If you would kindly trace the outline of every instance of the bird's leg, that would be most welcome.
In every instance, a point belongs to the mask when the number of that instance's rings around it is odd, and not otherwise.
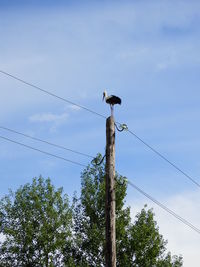
[[[113,105],[112,104],[110,105],[111,109],[111,116],[113,116]]]

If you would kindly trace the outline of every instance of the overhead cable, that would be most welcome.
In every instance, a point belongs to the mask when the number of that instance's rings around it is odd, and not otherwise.
[[[33,150],[47,155],[61,160],[75,164],[83,167],[87,167],[87,166],[81,163],[74,161],[71,160],[63,157],[59,156],[56,155],[42,150],[37,148],[31,147],[33,146],[26,145],[24,144],[11,139],[3,136],[0,136],[1,139],[14,143],[27,148]]]
[[[146,146],[156,154],[169,164],[173,167],[178,171],[181,173],[193,183],[197,186],[200,187],[200,184],[198,182],[185,172],[176,165],[169,160],[159,152],[147,143],[137,135],[133,132],[129,130],[128,131],[129,133],[135,137]]]
[[[26,81],[14,75],[2,70],[0,70],[0,74],[1,73],[16,80],[34,88],[44,93],[63,101],[78,107],[96,115],[105,119],[106,119],[106,116],[103,115],[84,106],[80,105],[65,98],[59,96],[33,84]],[[199,187],[200,187],[200,184],[193,178],[175,164],[173,163],[164,156],[159,152],[151,146],[141,138],[133,132],[127,128],[126,130],[132,135],[135,137],[147,147],[156,154],[182,174],[194,184]],[[119,125],[124,125],[118,122],[114,122]]]
[[[139,192],[145,196],[163,209],[176,218],[184,224],[186,225],[195,231],[199,234],[200,234],[200,229],[199,229],[189,222],[174,212],[158,201],[154,198],[152,197],[130,181],[125,178],[123,179],[127,181],[127,183],[137,190]],[[87,168],[87,166],[81,163],[67,159],[45,151],[35,148],[31,146],[27,145],[24,144],[3,136],[0,136],[1,139],[14,143],[29,149],[42,153],[55,158],[78,165]]]
[[[31,139],[34,140],[50,145],[58,148],[62,149],[78,154],[89,158],[93,158],[94,160],[94,157],[90,155],[84,153],[71,149],[64,146],[59,145],[45,140],[43,139],[37,138],[27,134],[14,130],[10,128],[5,127],[0,125],[0,129],[1,129],[17,134]]]
[[[84,106],[78,104],[67,99],[63,97],[61,97],[51,92],[40,87],[26,81],[11,74],[2,70],[0,70],[1,73],[10,77],[31,87],[36,89],[42,92],[58,99],[68,103],[69,104],[73,105],[85,110],[98,116],[104,118],[106,118],[107,117],[103,115]]]
[[[154,198],[145,192],[137,186],[134,183],[127,179],[125,179],[130,186],[131,186],[143,195],[149,199],[157,205],[173,216],[184,224],[191,228],[192,229],[199,234],[200,234],[200,229],[195,226],[177,214],[166,206],[162,204],[162,203],[158,201]]]

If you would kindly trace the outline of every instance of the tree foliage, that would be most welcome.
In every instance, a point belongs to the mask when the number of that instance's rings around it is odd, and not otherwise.
[[[49,179],[45,180],[41,177],[33,180],[32,184],[27,184],[19,189],[14,193],[12,192],[1,200],[0,204],[1,218],[1,233],[5,238],[4,242],[1,242],[0,257],[1,266],[11,267],[30,266],[62,266],[63,248],[69,240],[72,215],[71,209],[69,207],[68,199],[66,195],[63,196],[63,192],[62,188],[55,190]]]
[[[177,267],[182,266],[182,258],[176,256],[172,257],[171,254],[166,252],[166,245],[167,243],[159,233],[159,229],[154,219],[154,215],[151,209],[147,210],[146,206],[137,215],[133,224],[131,221],[130,208],[125,206],[125,201],[127,186],[122,176],[116,175],[116,234],[117,256],[117,266],[136,267]],[[73,262],[74,266],[105,266],[105,179],[105,167],[103,163],[101,166],[95,164],[85,169],[81,177],[81,193],[80,198],[74,196],[73,239],[73,243],[71,248],[66,250],[66,258],[73,258]],[[98,159],[101,160],[100,154]]]
[[[27,184],[19,188],[16,192],[12,192],[0,201],[0,229],[4,239],[0,244],[0,267],[44,267],[65,267],[96,267],[105,266],[105,168],[104,163],[98,165],[93,162],[83,172],[81,176],[81,187],[80,198],[75,194],[73,199],[73,203],[70,207],[67,195],[63,194],[62,188],[56,190],[49,179],[45,180],[41,177],[33,180],[32,184]],[[182,267],[182,258],[177,256],[172,256],[166,249],[167,242],[164,240],[154,219],[153,211],[145,206],[135,217],[135,221],[131,221],[130,211],[130,207],[127,207],[125,202],[127,187],[125,180],[122,176],[116,174],[116,236],[117,258],[117,266],[136,267]],[[102,158],[100,154],[96,160],[100,162]]]
[[[171,256],[171,254],[166,252],[166,247],[167,241],[164,240],[162,235],[159,233],[159,229],[157,223],[154,219],[154,214],[152,209],[147,210],[146,204],[145,206],[137,215],[134,223],[131,228],[131,237],[132,249],[134,252],[133,266],[138,267],[142,266],[149,267],[155,266],[158,267],[182,267],[182,257],[175,256]]]

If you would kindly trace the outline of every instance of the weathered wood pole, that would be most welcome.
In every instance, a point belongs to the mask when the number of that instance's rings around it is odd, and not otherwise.
[[[116,240],[115,217],[115,129],[114,118],[115,117],[111,116],[107,118],[106,123],[106,267],[116,267]]]

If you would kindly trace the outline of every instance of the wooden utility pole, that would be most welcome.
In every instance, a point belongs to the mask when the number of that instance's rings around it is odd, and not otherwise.
[[[116,267],[116,240],[115,217],[115,129],[114,118],[111,114],[111,116],[107,118],[106,123],[106,267]]]

